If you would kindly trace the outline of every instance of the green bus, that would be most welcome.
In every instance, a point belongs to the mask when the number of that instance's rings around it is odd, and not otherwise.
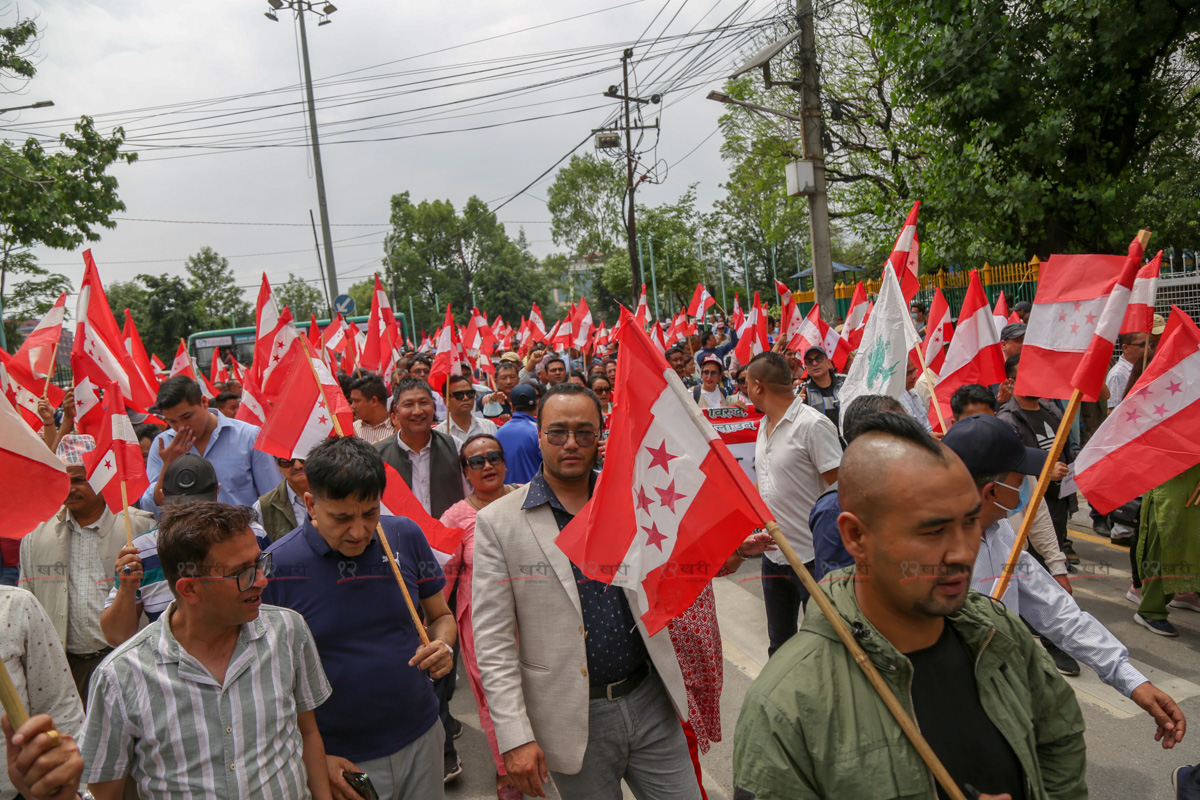
[[[242,364],[247,367],[252,363],[254,352],[256,333],[255,327],[236,328],[202,331],[191,334],[187,341],[187,348],[201,370],[208,374],[211,368],[213,350],[218,348],[223,357],[230,352]],[[369,320],[369,316],[344,317],[346,321],[353,322],[364,328]],[[301,334],[306,334],[310,326],[310,320],[298,321],[294,322]],[[403,329],[406,323],[404,314],[398,312],[395,314],[398,325]],[[318,326],[323,328],[330,324],[331,319],[318,320]]]

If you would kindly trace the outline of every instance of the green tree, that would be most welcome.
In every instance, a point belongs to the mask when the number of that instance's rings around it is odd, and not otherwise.
[[[552,221],[551,234],[556,245],[569,247],[571,255],[580,257],[591,253],[608,254],[613,248],[614,242],[623,238],[622,208],[627,182],[624,168],[615,162],[601,159],[590,153],[572,156],[568,164],[558,171],[547,192],[547,205]]]
[[[3,293],[10,271],[24,290],[14,307],[39,308],[53,302],[67,279],[43,269],[27,257],[27,249],[36,244],[63,249],[74,249],[84,242],[100,239],[97,228],[115,228],[111,215],[126,208],[117,196],[117,180],[106,171],[117,161],[136,161],[136,154],[119,152],[125,135],[119,127],[107,139],[96,130],[91,118],[84,116],[74,127],[74,134],[61,134],[59,150],[51,155],[33,137],[18,145],[0,140],[0,309],[9,304]],[[18,19],[11,25],[0,28],[0,99],[37,74],[31,54],[39,32],[33,19]]]
[[[374,275],[353,284],[345,290],[345,293],[354,300],[357,314],[369,314],[372,303],[374,287]],[[394,309],[398,313],[401,309]]]
[[[141,273],[137,278],[146,288],[146,297],[143,317],[135,317],[143,343],[149,352],[157,354],[168,366],[176,351],[180,340],[204,328],[199,310],[200,298],[182,277],[163,274],[158,277]]]
[[[5,335],[7,347],[10,352],[16,352],[23,339],[16,328],[24,320],[38,318],[45,314],[62,293],[71,289],[71,282],[64,276],[50,271],[38,265],[35,257],[29,251],[21,250],[7,255],[7,268],[0,270],[0,297],[3,297],[3,316],[5,320]],[[13,286],[6,295],[5,280],[12,280]]]
[[[320,290],[311,283],[289,272],[287,281],[274,288],[276,300],[281,309],[285,306],[289,307],[293,316],[297,321],[304,322],[308,321],[311,313],[322,318],[327,314],[325,299]]]
[[[638,206],[638,238],[642,246],[642,264],[648,289],[648,301],[653,312],[653,287],[656,281],[660,300],[659,313],[664,315],[678,311],[689,303],[697,283],[704,281],[705,272],[697,251],[697,242],[702,220],[696,209],[695,186],[691,186],[676,203],[650,207]],[[602,273],[606,290],[614,297],[633,296],[632,275],[619,279],[615,267],[607,264]],[[610,262],[623,265],[629,273],[629,254],[619,253]],[[649,255],[653,247],[653,262]]]
[[[187,259],[185,266],[189,277],[188,284],[197,297],[200,306],[198,310],[202,329],[245,326],[253,319],[250,308],[241,289],[237,287],[233,272],[227,259],[221,256],[209,247],[205,246]]]
[[[476,287],[481,308],[485,309],[492,320],[498,315],[503,317],[509,324],[516,325],[521,316],[528,315],[532,303],[536,302],[542,308],[550,303],[550,291],[547,279],[538,269],[537,259],[529,251],[524,232],[520,231],[516,241],[509,241],[495,259],[479,271],[476,278]]]
[[[1169,0],[1083,0],[1071,3],[994,0],[917,0],[896,15],[886,0],[862,0],[874,26],[873,42],[894,74],[896,103],[909,109],[905,137],[922,156],[921,172],[913,176],[914,194],[923,200],[923,262],[928,242],[940,260],[1003,261],[1061,252],[1122,252],[1138,228],[1157,222],[1148,213],[1164,215],[1163,198],[1153,192],[1160,183],[1194,187],[1200,176],[1196,107],[1200,5]],[[1187,190],[1179,199],[1194,208],[1195,190]]]

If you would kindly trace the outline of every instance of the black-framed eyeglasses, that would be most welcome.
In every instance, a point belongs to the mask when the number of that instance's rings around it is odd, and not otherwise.
[[[476,398],[476,392],[473,388],[469,390],[451,391],[450,396],[456,400],[463,401]]]
[[[283,458],[277,457],[275,460],[278,467],[282,469],[287,468],[291,468],[298,461],[301,467],[303,467],[305,463],[305,459]]]
[[[263,575],[269,577],[271,573],[273,564],[273,554],[269,552],[264,552],[256,559],[255,563],[235,573],[227,575],[217,575],[205,576],[209,578],[236,579],[238,592],[246,592],[252,588],[257,579],[258,572],[261,571]]]
[[[573,434],[577,445],[582,448],[587,448],[593,446],[597,439],[597,432],[589,429],[575,429],[553,428],[543,430],[548,442],[555,447],[565,445],[569,435]]]
[[[472,456],[465,459],[468,467],[474,470],[482,470],[486,464],[497,465],[504,463],[505,459],[502,451],[498,450],[494,450],[486,453]]]

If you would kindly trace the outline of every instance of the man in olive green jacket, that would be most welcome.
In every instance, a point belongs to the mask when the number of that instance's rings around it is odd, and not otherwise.
[[[971,784],[986,798],[1024,797],[1033,800],[1087,798],[1084,721],[1072,691],[1019,620],[999,604],[969,590],[971,570],[979,544],[980,499],[969,473],[955,454],[927,436],[914,421],[897,413],[871,415],[847,450],[840,471],[840,532],[857,565],[831,574],[823,585],[835,608],[961,789]],[[824,616],[812,607],[799,633],[774,655],[744,700],[735,736],[734,779],[736,800],[813,798],[889,800],[942,797],[933,776]]]

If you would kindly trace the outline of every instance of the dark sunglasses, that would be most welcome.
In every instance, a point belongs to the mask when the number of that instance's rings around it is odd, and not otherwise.
[[[481,455],[475,455],[467,458],[466,463],[468,467],[474,470],[482,470],[486,464],[498,465],[505,462],[504,454],[499,450],[494,450]]]
[[[291,468],[297,460],[302,468],[305,463],[304,459],[281,458],[277,457],[275,460],[278,467],[282,469],[285,468]]]
[[[702,370],[701,375],[704,376],[714,376],[719,377],[722,373],[718,370]]]
[[[611,392],[611,387],[597,387],[593,389],[595,394],[599,394],[604,393],[606,394]]]
[[[476,398],[476,391],[472,389],[470,390],[463,390],[450,392],[450,396],[455,399],[461,401]]]
[[[747,380],[745,377],[739,377],[735,380],[737,384],[746,384]]]
[[[821,363],[826,360],[826,356],[822,355],[816,355],[814,356],[805,358],[804,363],[809,365],[813,365]]]
[[[597,437],[597,432],[592,430],[584,430],[555,428],[543,430],[549,443],[554,446],[564,446],[569,436],[573,434],[577,445],[582,448],[588,448],[595,444]]]

